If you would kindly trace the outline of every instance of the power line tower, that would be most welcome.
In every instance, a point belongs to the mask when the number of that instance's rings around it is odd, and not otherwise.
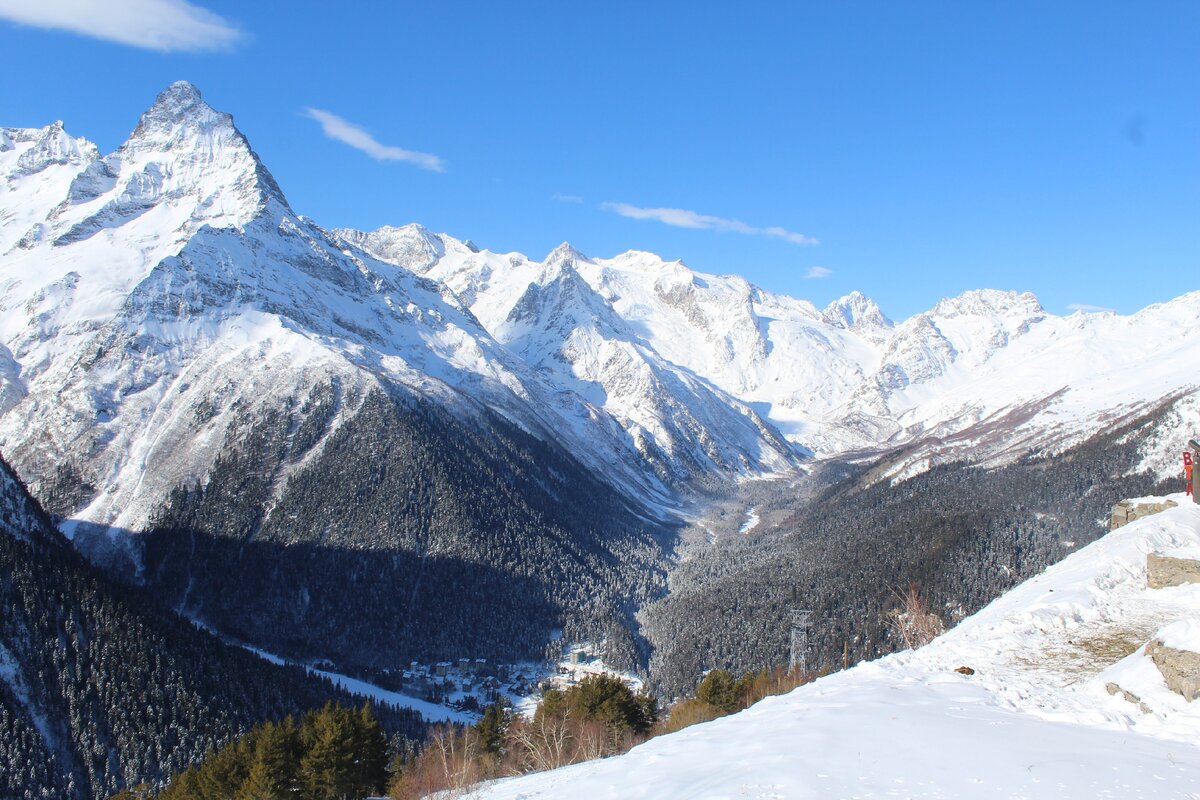
[[[810,611],[796,608],[792,608],[791,615],[790,650],[789,665],[789,674],[795,674],[798,667],[801,675],[807,671],[808,630]]]

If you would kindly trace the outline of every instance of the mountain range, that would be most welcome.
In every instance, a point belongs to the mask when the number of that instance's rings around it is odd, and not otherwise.
[[[48,466],[69,463],[82,472],[77,484],[94,487],[54,510],[79,522],[138,531],[174,485],[203,478],[223,440],[233,392],[242,404],[307,393],[326,376],[337,374],[346,388],[383,384],[419,394],[463,417],[489,408],[535,436],[560,443],[627,495],[665,505],[693,484],[794,471],[808,459],[931,441],[990,452],[1051,440],[1079,440],[1100,425],[1187,386],[1196,369],[1200,292],[1123,317],[1112,313],[1052,316],[1031,295],[991,290],[970,291],[896,324],[857,292],[825,307],[769,292],[734,276],[712,276],[642,251],[591,260],[564,243],[540,262],[517,253],[497,254],[414,225],[372,231],[326,230],[295,212],[230,116],[211,109],[192,85],[178,82],[162,93],[121,148],[106,156],[56,123],[43,129],[4,129],[0,136],[0,169],[6,198],[0,222],[3,326],[0,330],[0,443],[36,491],[57,483]],[[215,411],[202,427],[194,419],[204,405]]]
[[[515,660],[539,656],[553,636],[602,639],[624,667],[643,670],[676,649],[672,692],[729,655],[727,642],[697,607],[735,614],[762,564],[783,565],[799,551],[825,564],[821,578],[775,593],[756,630],[755,659],[776,646],[764,631],[798,593],[842,582],[823,597],[864,597],[867,569],[830,545],[845,539],[801,500],[847,476],[825,499],[849,516],[864,496],[886,511],[890,487],[927,474],[908,499],[955,488],[954,513],[980,505],[968,468],[1009,468],[1004,485],[1023,485],[1042,469],[1056,494],[1043,500],[1086,537],[1099,535],[1094,516],[1109,495],[1069,504],[1067,467],[1088,458],[1107,469],[1098,482],[1137,473],[1146,489],[1174,474],[1175,451],[1200,412],[1200,291],[1131,314],[1047,312],[1031,293],[972,290],[897,323],[857,291],[823,307],[638,250],[595,259],[564,243],[541,259],[493,251],[413,224],[370,231],[327,229],[298,213],[230,116],[209,107],[193,85],[180,81],[160,94],[119,149],[107,155],[57,122],[41,129],[0,128],[0,451],[68,541],[93,564],[190,620],[291,659],[369,669],[462,656]],[[717,510],[744,504],[757,485],[770,487],[762,508],[788,520],[788,537],[771,538],[775,526],[745,526],[733,556],[692,536]],[[1029,575],[1067,548],[1044,527],[1031,526],[986,553],[989,565]],[[914,539],[913,570],[929,572],[952,540],[956,569],[988,543],[962,519],[950,538]],[[876,525],[854,528],[861,551],[890,552]],[[880,645],[870,622],[845,634],[867,655]],[[999,590],[992,578],[971,583],[974,608]],[[923,513],[910,501],[899,527]],[[846,644],[830,634],[826,657]],[[964,584],[946,581],[946,600]]]

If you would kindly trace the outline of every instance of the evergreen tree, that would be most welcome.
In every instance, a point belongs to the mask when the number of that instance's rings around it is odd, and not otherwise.
[[[709,705],[724,714],[734,713],[741,708],[741,700],[738,689],[738,683],[729,671],[721,669],[715,669],[708,672],[698,686],[696,693],[696,699]]]
[[[355,749],[358,761],[355,779],[356,791],[364,795],[382,791],[387,782],[387,769],[389,758],[387,737],[380,724],[373,714],[370,704],[364,703],[359,710],[355,719]]]
[[[495,756],[501,755],[504,743],[504,738],[510,722],[509,714],[503,707],[494,703],[486,708],[482,717],[476,723],[474,727],[482,751]]]
[[[303,734],[305,752],[300,761],[298,770],[303,796],[308,800],[344,800],[353,796],[356,786],[356,771],[355,732],[350,712],[330,705],[320,711],[311,713],[306,719]]]
[[[267,722],[258,728],[252,738],[254,753],[254,761],[245,780],[238,789],[235,800],[283,800],[294,797],[298,786],[297,772],[299,755],[299,736],[293,719],[289,716],[281,723]]]

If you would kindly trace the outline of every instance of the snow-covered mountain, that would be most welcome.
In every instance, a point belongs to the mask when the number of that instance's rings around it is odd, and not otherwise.
[[[1181,506],[1124,526],[1018,587],[929,644],[819,679],[784,696],[769,698],[740,713],[651,740],[623,755],[480,787],[475,796],[501,799],[695,797],[824,798],[911,797],[934,798],[1185,798],[1200,795],[1200,704],[1173,692],[1145,651],[1156,639],[1177,650],[1200,652],[1200,584],[1147,589],[1147,552],[1200,559],[1200,507],[1183,495],[1174,496]]]
[[[1200,406],[1200,291],[1130,314],[1048,314],[1032,295],[981,289],[942,301],[929,311],[893,323],[872,300],[854,292],[823,308],[639,251],[593,259],[564,244],[540,260],[488,249],[416,226],[329,231],[296,212],[230,116],[210,108],[191,84],[177,82],[158,97],[125,143],[108,156],[58,123],[39,129],[0,129],[0,451],[80,550],[97,562],[124,566],[169,607],[288,658],[371,669],[468,655],[513,660],[537,656],[555,629],[611,638],[633,660],[640,649],[634,615],[666,592],[676,516],[694,518],[686,501],[753,477],[795,475],[812,458],[889,456],[878,476],[903,476],[952,458],[998,461],[1067,447],[1170,399],[1191,393],[1145,441],[1145,470],[1161,474]],[[0,542],[27,525],[30,506],[6,503]],[[4,470],[0,492],[19,486]]]
[[[446,285],[465,301],[491,334],[548,380],[608,412],[630,431],[640,452],[657,472],[667,472],[679,458],[699,466],[708,463],[727,465],[746,464],[739,442],[761,440],[770,444],[766,452],[785,456],[767,465],[770,469],[785,470],[790,446],[750,406],[656,350],[637,321],[625,318],[616,307],[612,288],[594,283],[601,266],[564,243],[539,263],[518,254],[496,255],[444,236],[435,236],[416,225],[365,233],[337,231],[349,240],[361,242],[375,255],[417,271]]]
[[[1046,312],[1032,294],[980,289],[940,301],[934,308],[894,325],[873,301],[854,291],[819,311],[809,302],[767,292],[736,276],[711,276],[645,252],[630,251],[610,259],[588,258],[564,244],[539,263],[517,253],[497,254],[414,225],[370,232],[336,231],[380,258],[432,277],[452,289],[496,338],[543,363],[548,353],[560,364],[554,378],[587,394],[587,385],[607,391],[614,379],[594,369],[598,342],[631,344],[677,374],[687,374],[754,410],[801,450],[826,456],[910,446],[908,470],[946,459],[1011,457],[1028,449],[1061,447],[1080,440],[1175,393],[1196,388],[1200,366],[1200,291],[1125,317],[1110,313],[1058,316]],[[646,402],[626,384],[609,394],[606,406],[621,419]],[[569,293],[554,292],[556,308],[535,320],[528,306],[547,296],[547,283],[562,282],[564,273],[575,286]],[[572,320],[597,320],[586,332]],[[675,395],[689,408],[695,400],[684,393]],[[589,346],[573,346],[571,340],[588,339]]]
[[[855,292],[820,310],[810,303],[763,290],[736,276],[711,276],[643,251],[590,259],[564,243],[540,262],[516,253],[499,254],[417,226],[328,232],[296,213],[229,115],[212,110],[189,83],[166,89],[118,151],[106,156],[56,123],[42,129],[0,129],[0,447],[52,510],[93,525],[140,530],[171,488],[202,479],[227,438],[231,407],[247,412],[306,394],[334,375],[348,398],[331,427],[336,428],[369,386],[399,387],[471,417],[485,407],[584,460],[611,484],[651,505],[666,504],[683,488],[796,470],[805,455],[832,456],[906,448],[895,475],[951,458],[1001,459],[1073,443],[1173,395],[1194,389],[1200,370],[1200,291],[1134,314],[1049,314],[1032,295],[981,289],[941,301],[932,309],[895,324],[869,299]]]
[[[523,354],[494,339],[450,291],[413,270],[380,260],[295,213],[230,116],[211,109],[192,85],[178,82],[161,94],[119,150],[103,158],[89,141],[68,136],[59,122],[40,130],[4,129],[0,134],[0,378],[0,447],[44,498],[64,481],[73,487],[55,510],[90,524],[138,531],[172,487],[202,480],[225,441],[232,408],[248,412],[306,394],[335,375],[348,397],[360,397],[370,385],[401,387],[469,416],[486,407],[587,460],[603,477],[635,496],[667,499],[671,489],[713,471],[727,478],[794,468],[794,451],[745,405],[656,361],[634,379],[654,383],[661,406],[618,417]],[[686,385],[696,394],[681,405],[662,386]],[[405,261],[403,252],[386,251],[392,260]]]

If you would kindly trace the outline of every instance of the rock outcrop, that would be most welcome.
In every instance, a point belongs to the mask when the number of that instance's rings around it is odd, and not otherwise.
[[[1200,696],[1200,653],[1168,647],[1159,640],[1154,640],[1146,647],[1146,652],[1163,676],[1168,688],[1182,696],[1190,702]]]

